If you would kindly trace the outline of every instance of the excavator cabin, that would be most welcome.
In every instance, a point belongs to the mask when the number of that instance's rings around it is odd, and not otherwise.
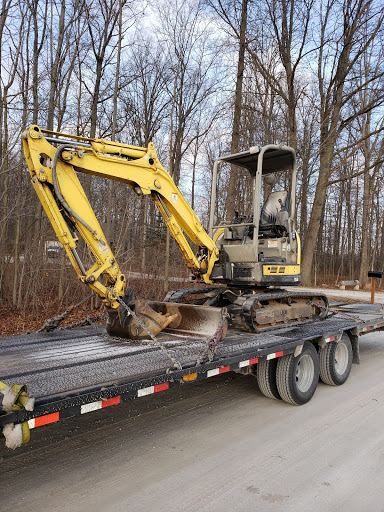
[[[273,285],[298,285],[300,281],[300,240],[295,228],[295,213],[296,161],[294,150],[289,147],[268,145],[261,148],[252,146],[248,151],[221,157],[214,163],[211,196],[211,202],[209,226],[209,234],[216,242],[219,252],[219,259],[214,265],[211,275],[212,282],[230,283],[237,286],[266,287]],[[235,212],[235,218],[215,223],[216,195],[219,167],[224,162],[246,169],[250,174],[252,182],[252,202],[251,211]],[[288,183],[288,191],[281,188]],[[264,194],[264,203],[261,205],[261,199]]]

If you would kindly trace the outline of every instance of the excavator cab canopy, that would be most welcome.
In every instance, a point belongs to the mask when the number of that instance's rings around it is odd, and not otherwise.
[[[252,224],[258,231],[260,212],[260,203],[262,191],[262,177],[271,174],[283,171],[289,173],[289,188],[287,196],[289,199],[289,218],[294,220],[295,212],[296,166],[296,160],[295,151],[289,146],[267,145],[263,147],[255,146],[244,152],[223,156],[216,160],[214,164],[212,181],[211,196],[211,203],[209,225],[209,236],[214,237],[214,230],[230,226],[227,221],[218,225],[214,225],[215,221],[215,212],[218,171],[220,164],[227,163],[247,169],[251,175],[253,183],[253,209],[252,213],[253,219]]]
[[[264,287],[286,285],[297,285],[300,281],[300,253],[299,240],[295,226],[296,159],[294,149],[285,146],[267,145],[263,147],[255,146],[244,152],[220,157],[214,164],[211,194],[211,203],[209,229],[209,235],[214,239],[219,250],[219,261],[215,263],[211,276],[214,282]],[[226,212],[232,217],[216,222],[216,194],[218,182],[218,167],[224,163],[246,169],[251,174],[251,188],[237,198],[238,207],[232,212]]]
[[[276,146],[269,145],[261,149],[257,146],[252,147],[248,150],[240,153],[224,156],[219,158],[219,162],[227,162],[234,165],[245,168],[249,171],[252,176],[255,176],[258,168],[259,159],[259,155],[262,154],[261,165],[261,172],[263,175],[279,171],[292,171],[295,166],[295,155],[293,149],[288,147]]]

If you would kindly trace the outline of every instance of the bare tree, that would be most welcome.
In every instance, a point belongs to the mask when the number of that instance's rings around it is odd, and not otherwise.
[[[233,106],[233,120],[230,149],[232,154],[240,152],[240,137],[241,121],[243,105],[243,89],[247,40],[248,8],[250,0],[245,0],[230,2],[223,2],[220,0],[208,0],[208,4],[218,15],[228,28],[230,36],[234,38],[238,47],[237,60],[237,68]],[[236,208],[237,202],[238,168],[232,164],[229,176],[228,191],[226,198],[226,217],[233,216]]]
[[[349,103],[359,90],[378,79],[382,75],[381,71],[370,76],[368,83],[358,85],[352,90],[346,89],[346,83],[353,72],[355,63],[363,56],[380,30],[383,20],[383,14],[376,3],[371,0],[343,0],[342,13],[334,11],[336,4],[330,1],[322,2],[319,21],[320,29],[320,36],[318,56],[318,82],[320,101],[320,142],[318,179],[303,253],[302,276],[304,283],[310,283],[312,279],[312,269],[313,257],[319,232],[334,155],[335,145],[343,130],[357,117],[377,104],[379,98],[375,98],[372,104],[363,107],[344,120],[341,115],[342,111]],[[340,27],[341,33],[335,32],[335,17],[342,17],[343,23],[338,22],[336,26]],[[362,37],[366,33],[368,37]]]
[[[50,130],[54,130],[54,120],[57,115],[57,125],[60,126],[62,122],[65,108],[61,108],[60,101],[65,105],[69,90],[76,53],[72,50],[73,42],[76,36],[74,29],[76,21],[82,14],[82,5],[80,0],[73,0],[73,2],[68,2],[68,0],[50,0],[50,24],[48,28],[50,45],[49,46],[48,66],[49,86],[46,127]]]

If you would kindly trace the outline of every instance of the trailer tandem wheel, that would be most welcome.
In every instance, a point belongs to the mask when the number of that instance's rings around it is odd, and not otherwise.
[[[348,378],[351,370],[353,355],[351,342],[349,336],[344,332],[339,342],[330,342],[326,344],[324,348],[320,349],[319,353],[320,369],[320,379],[326,384],[334,386],[342,385]]]
[[[260,390],[266,397],[276,399],[281,399],[280,395],[277,388],[276,374],[278,359],[262,360],[257,365],[257,369],[256,373],[258,385]]]
[[[296,357],[292,354],[281,357],[278,362],[277,367],[277,387],[280,395],[283,400],[294,405],[302,405],[308,402],[312,397],[316,389],[319,379],[319,359],[317,351],[311,342],[305,342],[301,354]]]

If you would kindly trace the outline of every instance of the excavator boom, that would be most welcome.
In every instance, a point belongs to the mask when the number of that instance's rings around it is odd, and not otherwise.
[[[160,163],[153,142],[144,148],[98,139],[91,139],[43,130],[34,124],[23,132],[23,147],[33,186],[56,233],[81,281],[97,292],[111,312],[124,308],[123,299],[126,292],[126,279],[120,268],[77,176],[77,171],[126,183],[139,195],[151,195],[165,221],[167,227],[180,248],[184,261],[199,282],[211,283],[210,276],[214,264],[218,259],[218,250],[169,174]],[[93,267],[86,269],[78,254],[77,248],[79,235],[83,238],[94,258]],[[156,313],[148,324],[143,323],[155,334],[177,319]],[[196,248],[196,255],[189,245],[187,237]],[[148,307],[143,317],[148,317]],[[141,332],[140,336],[145,336],[146,332]],[[131,331],[128,336],[133,337]]]

